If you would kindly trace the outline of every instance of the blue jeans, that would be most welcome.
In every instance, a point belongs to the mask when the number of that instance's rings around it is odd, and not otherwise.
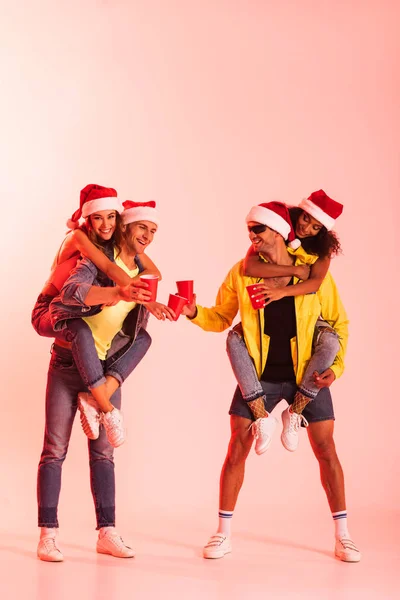
[[[77,408],[77,394],[86,389],[73,359],[72,352],[59,346],[54,346],[49,368],[46,395],[46,417],[44,443],[38,470],[37,492],[38,502],[38,523],[40,527],[58,527],[58,505],[61,486],[62,466],[67,454],[73,424]],[[96,512],[97,528],[115,525],[115,483],[113,449],[107,439],[104,428],[101,426],[99,438],[95,440],[88,440],[91,488]],[[150,344],[150,336],[143,330],[144,335],[137,337],[131,348],[136,348],[135,362],[130,362],[130,371],[134,369],[146,352]],[[111,398],[111,403],[118,409],[121,405],[121,392],[120,387]],[[107,360],[103,368],[107,371]]]
[[[121,385],[144,356],[151,344],[151,339],[149,335],[144,329],[140,329],[133,345],[127,336],[127,343],[124,349],[118,352],[116,356],[105,361],[101,361],[98,357],[90,327],[80,318],[67,320],[66,328],[59,330],[54,330],[51,322],[48,307],[53,297],[40,294],[32,313],[32,324],[39,335],[63,340],[71,343],[72,354],[80,375],[86,387],[92,389],[106,382],[106,375],[112,375]]]
[[[318,321],[315,330],[314,336],[313,353],[299,387],[299,391],[312,400],[316,397],[319,391],[314,382],[313,375],[315,371],[321,373],[331,366],[338,352],[340,347],[337,333],[323,321]],[[243,397],[247,403],[258,398],[264,396],[262,384],[259,379],[252,359],[249,354],[243,337],[240,331],[235,328],[228,333],[227,340],[227,351],[232,367]]]
[[[37,333],[41,336],[53,338],[71,343],[72,354],[83,381],[87,387],[92,388],[104,383],[106,381],[100,361],[98,357],[90,327],[80,318],[69,320],[66,328],[57,331],[53,329],[50,318],[49,307],[50,303],[53,299],[53,296],[40,294],[38,298],[32,313],[32,324]]]

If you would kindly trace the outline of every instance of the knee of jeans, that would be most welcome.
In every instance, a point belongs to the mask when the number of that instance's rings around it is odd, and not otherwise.
[[[243,342],[243,337],[239,332],[234,329],[231,329],[228,334],[226,340],[226,349],[228,353],[228,354],[232,351],[239,347]]]
[[[114,464],[114,450],[112,446],[106,441],[105,443],[100,445],[98,444],[94,447],[90,447],[90,462],[93,466],[93,464],[99,461],[107,461]]]
[[[142,330],[141,334],[142,340],[146,348],[146,352],[149,349],[152,343],[152,339],[150,335],[146,330]]]
[[[68,444],[61,444],[55,440],[47,439],[45,441],[44,447],[41,458],[41,463],[44,463],[64,461],[66,457],[68,448]]]
[[[324,347],[322,348],[334,356],[339,352],[340,348],[339,335],[333,330],[328,329],[323,331],[319,334],[317,344]]]

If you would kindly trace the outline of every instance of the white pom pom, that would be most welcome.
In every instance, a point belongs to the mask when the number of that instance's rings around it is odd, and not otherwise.
[[[72,230],[79,227],[79,221],[73,221],[72,219],[68,219],[66,223],[67,227]]]
[[[294,239],[294,240],[289,243],[289,247],[294,250],[298,249],[301,245],[301,241],[297,238]]]

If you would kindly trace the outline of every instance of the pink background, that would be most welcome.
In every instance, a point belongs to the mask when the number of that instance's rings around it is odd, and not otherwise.
[[[375,523],[377,537],[398,525],[398,372],[396,344],[399,334],[396,276],[398,264],[396,237],[399,220],[399,5],[389,0],[317,1],[204,0],[200,2],[171,0],[41,2],[2,3],[2,72],[0,157],[2,168],[2,338],[1,513],[8,516],[3,528],[30,536],[26,549],[36,544],[35,478],[43,435],[45,386],[50,344],[31,329],[30,312],[66,230],[65,221],[78,206],[79,190],[90,181],[116,187],[122,199],[156,200],[163,220],[149,254],[164,273],[158,296],[166,302],[178,279],[194,278],[199,303],[211,307],[219,286],[230,267],[243,256],[249,245],[243,219],[251,205],[275,199],[294,204],[319,187],[346,206],[337,228],[345,253],[331,266],[352,324],[345,374],[333,387],[336,415],[336,441],[346,478],[351,530],[361,545],[371,543],[365,524]],[[123,389],[123,405],[128,431],[128,442],[116,451],[119,528],[133,538],[148,531],[162,539],[166,530],[181,536],[192,525],[189,547],[201,547],[215,528],[219,475],[229,436],[228,410],[235,384],[225,352],[225,334],[207,334],[181,318],[177,323],[149,323],[154,346]],[[317,465],[304,434],[294,456],[284,451],[277,436],[268,454],[260,458],[252,452],[235,517],[235,529],[246,533],[294,531],[319,518],[315,543],[331,548],[331,517],[319,480]],[[64,471],[60,515],[63,531],[75,526],[91,532],[94,520],[84,436],[76,422]]]

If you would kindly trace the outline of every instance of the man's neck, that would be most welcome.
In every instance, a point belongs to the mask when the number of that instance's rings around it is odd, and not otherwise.
[[[123,244],[121,248],[120,257],[121,259],[130,270],[133,270],[136,266],[135,258],[135,254],[133,250],[129,248],[128,244]]]
[[[285,244],[283,242],[267,248],[263,249],[261,253],[268,261],[268,262],[279,265],[293,265],[294,259],[288,252]]]

